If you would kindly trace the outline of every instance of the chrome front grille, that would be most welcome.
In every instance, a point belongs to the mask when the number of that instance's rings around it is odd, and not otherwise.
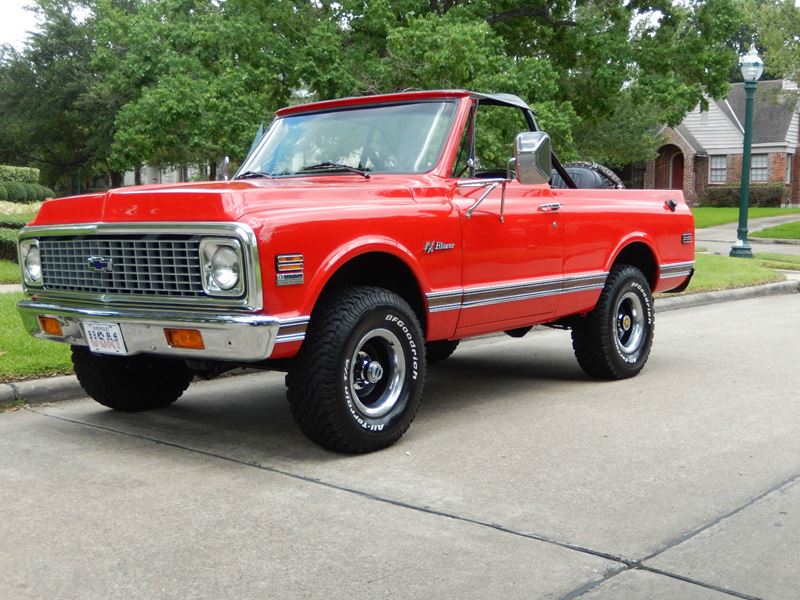
[[[150,296],[172,298],[183,297],[188,298],[205,296],[202,285],[199,252],[200,236],[167,234],[142,235],[98,236],[48,236],[40,238],[44,290],[134,296]]]

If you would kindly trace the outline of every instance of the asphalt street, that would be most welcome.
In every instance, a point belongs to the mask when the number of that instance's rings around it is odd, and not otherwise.
[[[423,406],[406,437],[390,449],[366,456],[340,456],[315,447],[297,431],[288,412],[281,373],[256,374],[195,385],[171,408],[137,415],[114,413],[86,399],[0,413],[0,599],[216,598],[653,598],[797,598],[800,594],[800,516],[799,295],[791,294],[659,313],[651,359],[641,376],[621,382],[596,382],[585,377],[573,358],[567,332],[539,330],[520,340],[502,337],[465,342],[449,360],[431,367]]]

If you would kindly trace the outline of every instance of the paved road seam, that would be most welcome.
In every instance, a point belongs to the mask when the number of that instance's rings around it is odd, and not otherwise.
[[[393,506],[491,529],[518,537],[530,539],[621,564],[618,568],[609,569],[600,579],[591,581],[563,596],[561,600],[570,600],[584,594],[619,574],[632,570],[643,570],[747,600],[759,600],[749,595],[685,577],[681,575],[646,566],[641,563],[675,546],[676,542],[642,560],[631,560],[620,556],[578,545],[560,541],[541,534],[526,532],[520,532],[497,523],[493,523],[381,496],[361,490],[265,465],[231,457],[221,454],[153,437],[148,435],[129,432],[28,408],[30,412],[41,416],[177,449],[288,477],[300,481],[355,495],[366,499]],[[800,473],[767,492],[758,496],[743,506],[715,520],[709,525],[693,530],[693,534],[685,538],[677,538],[684,541],[730,516],[734,515],[763,497],[800,478]]]

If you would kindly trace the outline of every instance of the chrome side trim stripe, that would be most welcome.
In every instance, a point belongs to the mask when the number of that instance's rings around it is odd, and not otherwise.
[[[310,320],[310,316],[289,319],[280,321],[275,343],[283,343],[299,341],[303,341],[305,337],[308,324]]]
[[[462,301],[463,290],[459,288],[456,290],[447,290],[428,293],[426,296],[428,302],[429,312],[438,312],[459,309]]]
[[[689,275],[694,267],[695,263],[694,261],[665,264],[660,267],[660,279],[667,279],[671,278],[684,277]]]
[[[461,291],[453,290],[431,292],[426,295],[428,303],[428,309],[431,313],[520,301],[549,296],[575,293],[597,289],[602,289],[608,276],[608,272],[596,272],[549,279],[542,279],[504,284],[466,288]]]

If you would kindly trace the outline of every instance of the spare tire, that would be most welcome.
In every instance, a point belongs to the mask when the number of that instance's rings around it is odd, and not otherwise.
[[[620,178],[610,169],[604,165],[588,162],[573,162],[564,164],[563,167],[573,180],[578,188],[585,189],[624,189],[624,184]],[[555,188],[568,188],[567,184],[563,180],[557,172],[553,171],[553,175],[551,181],[551,186]]]

